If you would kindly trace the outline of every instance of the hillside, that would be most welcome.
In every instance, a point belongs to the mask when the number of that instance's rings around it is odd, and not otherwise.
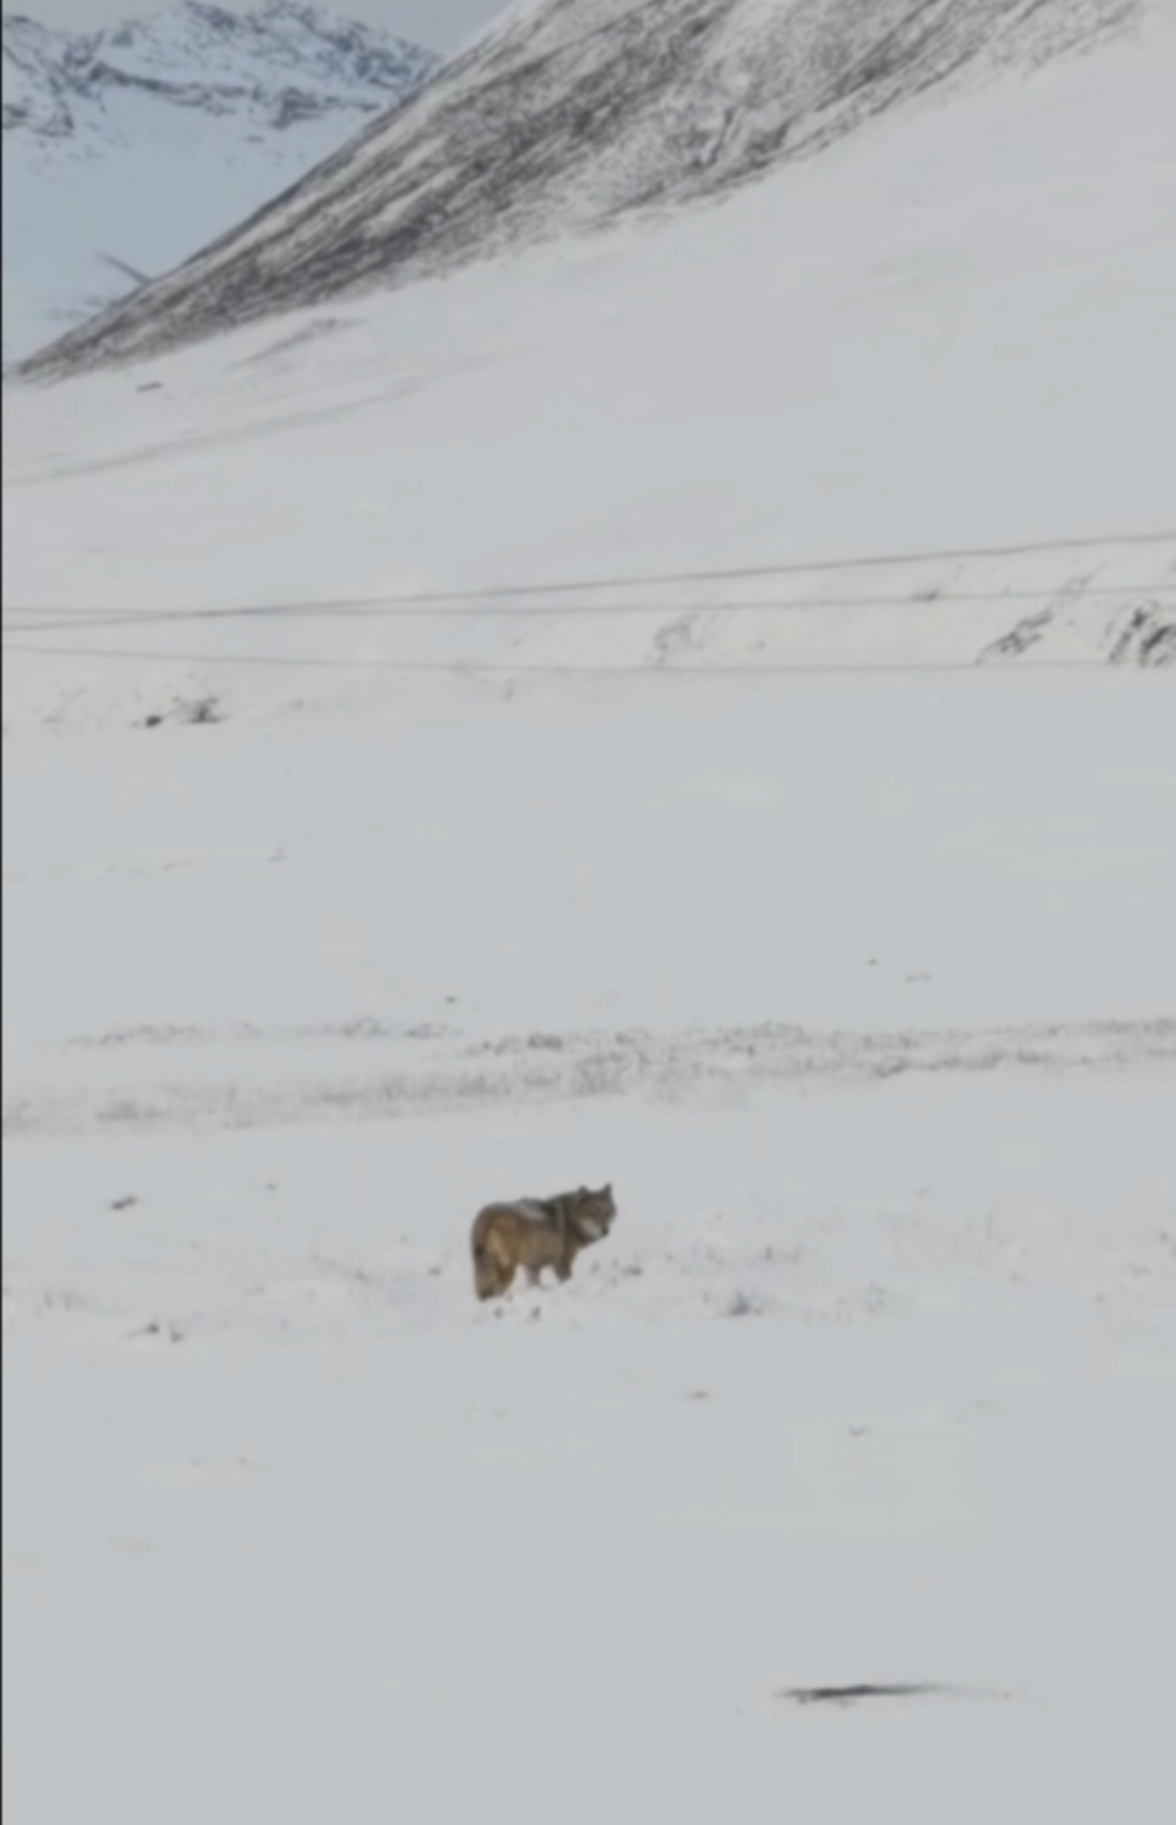
[[[45,354],[36,371],[63,372],[109,359],[148,353],[271,313],[437,272],[541,238],[609,223],[627,214],[716,195],[828,147],[873,120],[907,110],[924,98],[1034,68],[1128,27],[1141,16],[1136,0],[751,0],[549,0],[517,11],[441,70],[407,107],[318,168],[290,195],[173,275]]]
[[[280,703],[307,695],[390,689],[396,665],[675,666],[1160,660],[1172,654],[1173,527],[1165,429],[1172,412],[1172,245],[1165,228],[1176,202],[1169,88],[1174,14],[1152,7],[1142,31],[930,101],[921,95],[822,151],[708,202],[592,236],[569,236],[432,280],[288,313],[132,367],[111,366],[62,386],[7,389],[5,593],[10,640],[39,650],[10,658],[5,717],[127,715],[173,680],[175,695]],[[106,606],[133,616],[80,631],[51,613]],[[302,604],[343,608],[248,619],[254,608]],[[75,648],[143,657],[94,665]],[[598,582],[569,595],[539,586]]]

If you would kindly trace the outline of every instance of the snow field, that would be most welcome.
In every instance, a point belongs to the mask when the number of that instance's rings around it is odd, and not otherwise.
[[[938,1825],[1156,1825],[1169,1814],[1176,1325],[1172,1148],[1176,991],[1176,763],[1170,673],[1107,663],[1140,604],[1171,612],[1168,72],[1147,36],[884,123],[720,207],[258,327],[160,361],[6,398],[6,1597],[9,1814],[21,1825],[502,1819]],[[621,1216],[569,1285],[478,1308],[464,1249],[478,1204],[612,1178]],[[435,593],[621,578],[675,579],[656,616],[622,584],[587,594],[598,620],[386,620],[319,608]],[[716,586],[733,613],[684,572],[827,561],[850,568]],[[797,1706],[790,1687],[929,1682],[911,1697]],[[1046,605],[1051,625],[1017,658],[975,661]],[[209,609],[320,606],[207,619]]]
[[[1088,672],[787,681],[552,682],[506,700],[443,686],[359,717],[335,710],[22,737],[8,768],[7,1456],[10,1803],[22,1825],[60,1819],[96,1794],[125,1820],[284,1817],[562,1817],[774,1818],[795,1802],[835,1821],[861,1816],[1103,1820],[1116,1795],[1142,1820],[1162,1817],[1167,1563],[1176,1496],[1167,1452],[1176,1364],[1176,1223],[1170,1170],[1171,1008],[1171,725],[1161,677]],[[475,1305],[465,1235],[483,1200],[612,1177],[621,1218],[567,1287]],[[527,1062],[638,1027],[650,1071],[587,1096],[534,1087]],[[843,1035],[834,1066],[760,1079],[731,1025],[772,1019]],[[794,1706],[786,1687],[928,1680],[950,1691],[844,1707]],[[389,1071],[417,1078],[451,1063],[461,1094],[378,1104]],[[961,1067],[951,1033],[1009,1020],[1012,1054]],[[874,1070],[869,1042],[904,1029],[923,1036],[922,1068]],[[1088,1034],[1100,1016],[1116,1035],[1105,1056]]]
[[[873,1790],[881,1816],[1031,1819],[1056,1806],[1095,1821],[1119,1793],[1143,1820],[1163,1817],[1164,1593],[1174,1503],[1165,1437],[1173,1394],[1172,1228],[1161,1243],[1167,1098],[1130,1086],[908,1083],[849,1097],[767,1098],[728,1111],[597,1105],[365,1129],[23,1144],[9,1155],[12,1240],[43,1272],[9,1339],[9,1639],[25,1670],[9,1695],[10,1797],[21,1820],[55,1819],[90,1791],[136,1822],[166,1806],[178,1821],[272,1810],[309,1822],[333,1804],[372,1819],[391,1806],[437,1821],[476,1808],[522,1820],[619,1813],[709,1819],[726,1804],[765,1821],[789,1798],[850,1819]],[[614,1244],[586,1256],[571,1287],[513,1298],[501,1317],[472,1305],[461,1229],[487,1186],[514,1188],[524,1158],[542,1184],[608,1156],[623,1196]],[[777,1697],[786,1686],[863,1680],[942,1680],[954,1693],[823,1713]]]

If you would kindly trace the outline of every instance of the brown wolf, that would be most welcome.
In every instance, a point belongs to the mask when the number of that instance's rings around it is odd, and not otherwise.
[[[610,1184],[595,1192],[584,1187],[543,1200],[527,1199],[488,1205],[476,1216],[471,1235],[476,1291],[481,1300],[504,1294],[512,1284],[517,1268],[523,1265],[533,1286],[538,1283],[543,1267],[551,1267],[562,1282],[570,1278],[577,1252],[607,1235],[617,1212]]]

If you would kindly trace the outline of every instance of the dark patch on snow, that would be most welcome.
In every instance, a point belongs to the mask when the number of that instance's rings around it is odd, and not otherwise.
[[[1153,602],[1133,608],[1114,640],[1108,655],[1111,662],[1117,664],[1134,664],[1144,667],[1155,667],[1176,664],[1176,611]]]
[[[999,659],[1016,659],[1041,641],[1054,619],[1056,610],[1053,604],[1020,619],[1012,629],[985,648],[978,657],[981,663]]]
[[[193,699],[175,699],[170,710],[166,712],[153,712],[145,716],[141,725],[145,728],[158,728],[169,718],[191,725],[213,724],[226,720],[225,714],[220,708],[218,698],[212,695]]]
[[[1102,636],[1107,659],[1113,664],[1151,668],[1176,664],[1176,609],[1148,597],[1120,608]],[[1018,659],[1043,642],[1056,648],[1063,637],[1073,609],[1082,603],[1082,584],[1061,591],[1056,600],[1017,621],[1008,632],[986,646],[978,656],[978,663]]]
[[[802,1687],[786,1689],[777,1695],[801,1705],[824,1704],[848,1705],[868,1699],[887,1698],[905,1698],[953,1694],[957,1689],[931,1682],[893,1683],[863,1683],[850,1685]]]

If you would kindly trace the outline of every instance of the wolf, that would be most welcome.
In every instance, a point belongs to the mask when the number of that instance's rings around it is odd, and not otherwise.
[[[471,1243],[477,1296],[483,1300],[504,1294],[512,1284],[518,1267],[523,1266],[532,1285],[538,1284],[543,1267],[552,1267],[561,1282],[570,1278],[576,1256],[585,1247],[607,1236],[617,1213],[611,1183],[594,1192],[585,1187],[545,1199],[523,1198],[511,1203],[493,1203],[480,1210],[472,1226]]]

